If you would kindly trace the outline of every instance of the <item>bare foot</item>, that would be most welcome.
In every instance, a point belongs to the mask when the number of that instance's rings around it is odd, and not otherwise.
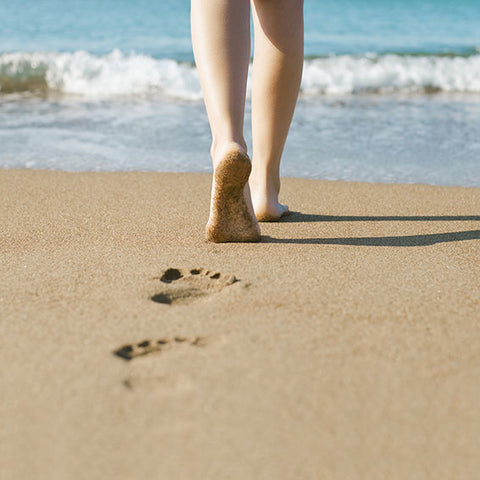
[[[278,221],[281,217],[290,213],[288,206],[279,202],[280,180],[278,169],[273,168],[266,170],[261,162],[255,166],[249,180],[252,204],[255,216],[259,222],[271,222]]]
[[[254,208],[255,215],[258,222],[271,222],[279,220],[282,217],[290,213],[288,206],[280,203],[277,201],[270,201],[266,200],[259,202],[252,199]]]
[[[214,169],[210,214],[206,229],[206,240],[217,243],[230,242],[256,242],[260,240],[260,229],[257,221],[248,206],[246,195],[246,188],[251,169],[251,163],[247,154],[239,149],[232,149],[222,157]]]
[[[255,215],[258,221],[263,222],[270,222],[279,220],[281,217],[290,213],[287,205],[281,204],[278,200],[279,185],[268,188],[261,185],[259,188],[258,184],[251,185],[252,198],[252,202]]]

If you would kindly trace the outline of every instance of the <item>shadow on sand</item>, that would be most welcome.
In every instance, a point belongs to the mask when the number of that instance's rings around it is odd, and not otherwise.
[[[410,221],[414,222],[419,221],[480,221],[480,215],[454,216],[333,216],[327,215],[307,214],[299,212],[293,212],[279,220],[283,223],[335,222],[349,222],[360,221],[365,222],[372,221],[376,222],[383,221]]]
[[[439,243],[443,243],[467,240],[476,240],[480,239],[480,230],[470,230],[468,231],[462,231],[432,234],[424,234],[401,236],[367,237],[335,238],[302,238],[290,239],[275,238],[267,236],[262,236],[262,242],[268,243],[295,244],[315,244],[332,245],[409,247],[433,245]],[[298,212],[293,212],[281,220],[282,223],[338,222],[352,222],[357,221],[364,222],[373,221],[377,222],[386,221],[410,221],[414,222],[425,221],[480,221],[480,215],[454,216],[337,216],[306,214]]]

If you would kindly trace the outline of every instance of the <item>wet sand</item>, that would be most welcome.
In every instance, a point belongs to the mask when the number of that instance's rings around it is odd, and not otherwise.
[[[191,174],[123,173],[72,173],[0,169],[0,336],[1,340],[0,457],[2,480],[129,479],[347,479],[476,479],[480,470],[480,312],[480,189],[283,179],[282,199],[295,212],[278,223],[262,223],[262,242],[251,244],[211,244],[203,241],[209,206],[211,175]]]

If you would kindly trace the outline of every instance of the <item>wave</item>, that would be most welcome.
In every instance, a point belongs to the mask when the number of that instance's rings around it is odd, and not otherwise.
[[[117,49],[106,55],[99,56],[83,51],[71,53],[45,52],[0,54],[0,93],[5,94],[17,92],[54,93],[79,96],[88,99],[105,99],[132,96],[162,95],[173,99],[196,100],[202,98],[196,68],[191,64],[169,59],[156,59],[148,55],[134,54],[126,55]],[[428,93],[441,92],[464,93],[480,93],[480,54],[477,50],[470,55],[438,54],[384,54],[338,55],[305,59],[302,92],[305,96],[330,95],[345,95],[367,93],[387,94],[394,93]]]
[[[480,53],[472,55],[457,55],[447,54],[433,55],[411,54],[366,54],[359,56],[346,55],[312,59],[305,62],[302,88],[303,92],[309,94],[335,94],[378,93],[433,93],[438,92],[461,93],[480,93]]]
[[[125,55],[117,49],[106,55],[97,56],[84,51],[79,51],[72,53],[43,52],[27,53],[4,53],[0,55],[0,93],[26,92],[54,92],[91,98],[106,98],[141,95],[149,95],[153,93],[163,94],[169,97],[194,100],[202,97],[195,68],[191,64],[178,62],[170,59],[156,59],[147,55],[135,54]]]

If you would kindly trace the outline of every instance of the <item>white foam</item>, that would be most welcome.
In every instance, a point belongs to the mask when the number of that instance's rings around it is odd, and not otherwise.
[[[197,100],[202,97],[196,69],[193,65],[169,59],[155,59],[148,55],[136,54],[126,55],[116,49],[109,54],[100,57],[81,50],[73,53],[42,52],[32,53],[5,53],[0,55],[0,78],[7,77],[12,81],[25,82],[28,78],[41,77],[49,89],[66,94],[72,94],[88,98],[107,98],[137,95],[159,94],[178,99]],[[346,55],[305,60],[302,91],[306,95],[343,95],[364,92],[386,93],[397,92],[404,93],[431,91],[466,93],[480,93],[480,55],[466,56],[416,56],[367,54],[359,56]]]
[[[30,75],[43,74],[49,89],[68,94],[80,95],[90,98],[103,98],[160,93],[169,97],[193,100],[202,98],[196,70],[190,65],[169,59],[158,60],[146,55],[131,54],[127,56],[118,50],[114,50],[108,55],[96,56],[83,51],[72,53],[17,53],[0,55],[0,66],[12,77],[25,77],[25,71],[30,71]]]
[[[380,93],[401,92],[410,93],[436,90],[445,92],[474,93],[480,92],[480,54],[468,57],[424,56],[376,55],[372,54],[360,56],[335,56],[310,60],[305,63],[302,87],[303,92],[307,94],[352,94],[362,92],[375,92]]]

